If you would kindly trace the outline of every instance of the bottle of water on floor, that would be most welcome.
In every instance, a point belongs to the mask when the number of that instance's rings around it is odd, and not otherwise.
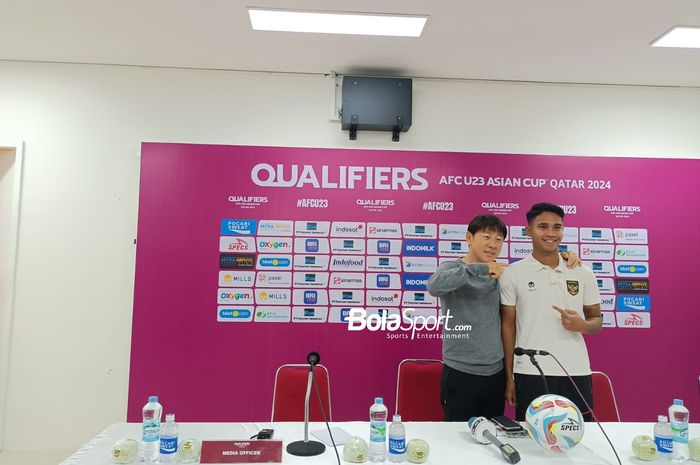
[[[406,451],[405,432],[405,428],[401,420],[401,415],[394,415],[393,420],[389,428],[389,461],[393,463],[400,463],[405,461]]]
[[[166,416],[166,422],[162,425],[160,433],[160,463],[172,463],[177,461],[178,435],[178,426],[175,420],[175,414],[169,412]]]
[[[384,462],[386,453],[386,424],[388,412],[387,408],[383,403],[383,398],[377,396],[374,403],[370,408],[370,433],[369,456],[370,462]]]
[[[145,462],[153,462],[157,460],[159,455],[160,423],[161,423],[162,407],[158,402],[158,396],[149,396],[147,404],[142,408],[143,422],[143,431],[141,453],[141,460]]]
[[[682,399],[674,399],[673,403],[669,408],[669,416],[670,424],[673,435],[673,450],[672,454],[674,462],[685,462],[689,460],[689,440],[688,435],[689,415],[689,411],[683,404]]]
[[[658,415],[658,421],[654,427],[654,438],[656,446],[660,459],[668,461],[671,459],[673,444],[673,434],[667,416],[663,415]]]

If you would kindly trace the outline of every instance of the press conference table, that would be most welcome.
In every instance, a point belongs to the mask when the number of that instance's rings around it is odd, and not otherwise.
[[[427,464],[443,465],[472,463],[501,465],[506,463],[495,446],[478,444],[469,434],[465,423],[429,422],[405,422],[407,440],[420,437],[429,443],[430,452]],[[529,438],[499,438],[504,442],[509,443],[519,451],[522,464],[616,464],[615,456],[595,423],[586,423],[584,438],[578,446],[564,454],[547,453]],[[181,441],[188,439],[213,440],[240,440],[249,438],[263,428],[273,428],[275,433],[274,439],[282,440],[285,448],[289,442],[303,439],[303,423],[290,422],[266,423],[179,423],[179,437]],[[60,465],[112,465],[110,457],[111,446],[118,440],[125,438],[140,439],[141,423],[118,423],[108,427]],[[603,426],[618,452],[623,464],[641,464],[646,463],[633,456],[630,445],[633,438],[641,434],[653,436],[653,423],[604,423]],[[298,457],[283,453],[282,463],[333,464],[338,462],[331,447],[327,447],[323,454],[315,457]],[[340,428],[353,435],[368,439],[369,431],[369,422],[334,422],[330,426]],[[700,424],[690,424],[690,438],[700,437]],[[309,432],[324,428],[324,423],[310,423]],[[348,464],[342,458],[342,446],[338,446],[341,463]]]

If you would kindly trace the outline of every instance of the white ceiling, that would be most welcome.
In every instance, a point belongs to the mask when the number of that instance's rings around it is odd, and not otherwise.
[[[397,75],[420,77],[617,84],[700,86],[700,49],[653,49],[647,44],[674,25],[700,26],[700,0],[433,0],[356,0],[349,2],[333,0],[0,0],[0,59],[19,60],[316,73]],[[421,38],[397,38],[264,32],[252,31],[245,6],[324,10],[422,14],[430,16]]]

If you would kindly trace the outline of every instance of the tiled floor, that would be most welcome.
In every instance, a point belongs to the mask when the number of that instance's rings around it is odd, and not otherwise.
[[[73,452],[16,452],[2,451],[0,454],[0,465],[57,465],[64,461]]]

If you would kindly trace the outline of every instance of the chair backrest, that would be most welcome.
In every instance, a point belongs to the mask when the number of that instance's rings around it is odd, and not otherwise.
[[[443,364],[441,360],[431,359],[405,359],[399,364],[397,381],[396,408],[398,414],[402,416],[402,421],[444,421],[444,414],[440,400],[440,389]]]
[[[309,370],[309,364],[288,364],[279,367],[276,373],[273,394],[271,421],[304,421],[304,406]],[[330,392],[330,384],[328,370],[324,365],[317,365],[314,369],[314,375],[328,421],[332,420]],[[309,403],[309,421],[324,421],[315,388],[312,386]]]
[[[600,372],[592,372],[592,387],[594,403],[593,411],[600,422],[619,422],[620,418],[611,381],[609,377],[604,373]]]

